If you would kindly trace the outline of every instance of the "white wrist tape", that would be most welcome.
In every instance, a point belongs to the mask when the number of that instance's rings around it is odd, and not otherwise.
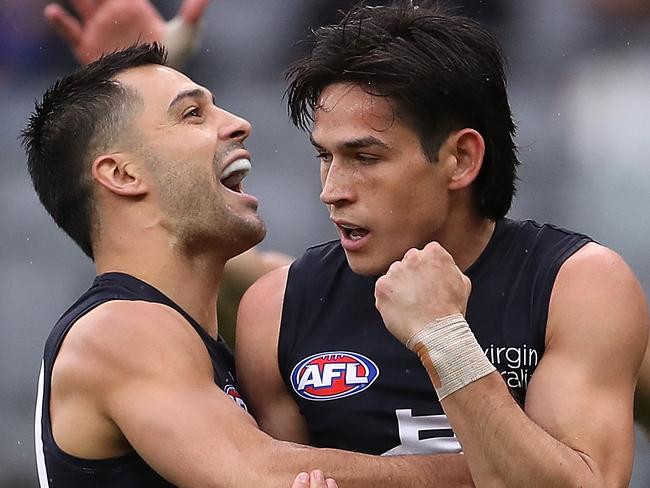
[[[437,320],[415,334],[407,341],[406,346],[418,355],[430,374],[435,389],[440,400],[469,384],[495,371],[495,367],[488,360],[464,318],[461,314],[454,314]]]
[[[199,35],[201,31],[200,22],[196,25],[192,25],[184,21],[181,17],[178,16],[167,22],[162,42],[168,51],[167,64],[171,67],[177,69],[181,69],[195,51],[199,44]]]

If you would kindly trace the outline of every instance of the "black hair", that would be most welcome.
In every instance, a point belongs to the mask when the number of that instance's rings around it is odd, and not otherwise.
[[[310,36],[311,52],[293,64],[287,72],[288,87],[286,93],[290,118],[297,127],[308,131],[322,91],[329,85],[339,82],[352,82],[373,95],[388,97],[396,106],[396,115],[418,133],[423,150],[430,161],[435,161],[441,144],[452,131],[467,127],[477,130],[485,140],[486,150],[482,168],[473,185],[474,200],[479,213],[486,218],[499,219],[509,211],[515,191],[516,173],[519,163],[513,138],[516,130],[506,93],[505,67],[501,49],[496,38],[472,19],[452,14],[439,5],[418,6],[409,1],[400,1],[391,5],[374,7],[359,5],[344,14],[338,24],[321,27]]]
[[[116,75],[130,68],[152,64],[165,65],[166,53],[162,46],[155,43],[136,45],[103,56],[97,60],[56,81],[45,93],[40,103],[36,102],[27,126],[22,132],[23,146],[27,154],[27,166],[34,187],[42,204],[58,226],[72,238],[87,256],[93,259],[92,242],[94,223],[94,210],[90,162],[122,135],[134,107],[141,103],[141,98],[134,90],[126,88],[114,79]]]

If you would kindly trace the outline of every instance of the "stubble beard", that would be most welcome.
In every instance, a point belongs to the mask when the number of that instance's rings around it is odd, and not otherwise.
[[[260,242],[266,234],[266,228],[263,221],[256,213],[245,217],[231,207],[215,189],[220,185],[218,174],[222,159],[233,148],[226,148],[215,156],[210,176],[201,173],[195,169],[189,169],[184,174],[172,168],[195,168],[190,164],[175,164],[157,159],[154,164],[159,170],[154,172],[158,181],[161,211],[164,215],[165,226],[172,236],[177,246],[181,248],[184,254],[211,253],[217,252],[228,259],[245,251]]]

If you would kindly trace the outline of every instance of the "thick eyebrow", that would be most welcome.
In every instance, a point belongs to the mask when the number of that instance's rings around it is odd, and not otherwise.
[[[187,98],[198,98],[211,99],[213,104],[215,103],[215,98],[213,94],[205,89],[201,88],[194,88],[179,92],[174,98],[171,102],[167,110],[170,113],[174,107]]]
[[[378,147],[386,150],[390,150],[392,148],[390,146],[381,140],[373,136],[369,135],[363,137],[342,141],[339,146],[346,149],[360,149],[372,147]],[[321,148],[322,146],[314,139],[311,133],[309,137],[311,143],[314,147]]]

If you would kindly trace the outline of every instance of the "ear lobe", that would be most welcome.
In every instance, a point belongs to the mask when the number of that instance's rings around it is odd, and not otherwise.
[[[137,196],[145,194],[148,190],[137,165],[125,154],[118,153],[118,154],[103,155],[99,157],[93,162],[92,169],[92,176],[97,182],[109,191],[122,196]]]
[[[452,135],[452,142],[456,149],[456,165],[450,178],[449,185],[449,190],[458,190],[470,186],[476,178],[482,166],[485,150],[485,143],[482,136],[474,129],[465,128]]]

